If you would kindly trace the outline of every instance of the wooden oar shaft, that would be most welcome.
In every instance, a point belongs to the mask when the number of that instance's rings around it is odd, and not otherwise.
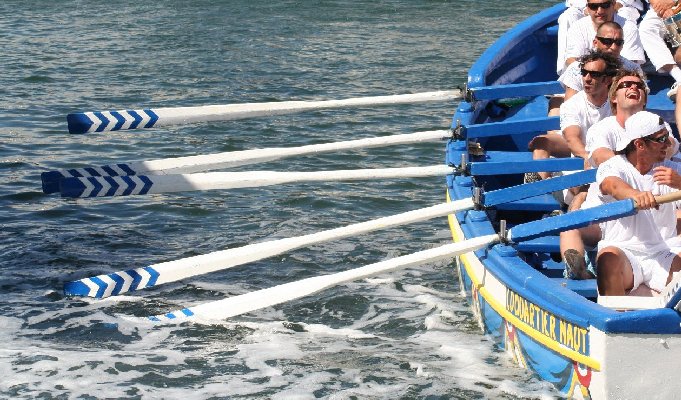
[[[60,189],[62,197],[100,197],[140,195],[166,193],[186,191],[207,190],[259,187],[298,182],[324,182],[400,178],[443,176],[454,172],[454,168],[443,165],[436,166],[351,170],[300,172],[260,171],[236,172],[219,172],[173,175],[143,175],[108,177],[68,178],[61,180]]]
[[[252,244],[222,251],[151,265],[147,267],[111,273],[67,283],[64,288],[65,295],[87,296],[101,298],[158,285],[233,267],[264,259],[296,249],[333,240],[351,237],[378,230],[427,220],[472,208],[474,205],[472,199],[464,199],[453,202],[439,204],[434,206],[315,233],[306,235]],[[145,277],[136,283],[132,282],[136,276]]]
[[[201,106],[109,111],[100,111],[68,114],[67,120],[70,133],[80,133],[97,132],[156,127],[169,125],[241,119],[256,117],[289,114],[306,111],[337,108],[390,105],[418,103],[461,99],[462,95],[459,90],[397,95],[354,98],[338,100],[314,101],[294,101]]]
[[[310,295],[330,287],[380,274],[453,257],[486,247],[498,240],[498,235],[487,235],[463,242],[450,244],[431,249],[418,252],[358,268],[333,274],[314,277],[277,286],[217,301],[203,304],[148,318],[153,321],[166,321],[180,319],[190,316],[195,316],[208,319],[225,319]]]
[[[655,196],[655,199],[658,204],[663,204],[676,201],[681,200],[681,190],[673,192],[657,196]]]
[[[49,171],[41,174],[43,190],[47,194],[59,191],[59,181],[65,178],[77,177],[104,176],[155,175],[186,174],[233,167],[281,159],[289,157],[356,149],[361,149],[404,144],[418,143],[442,139],[450,133],[444,130],[438,130],[363,139],[286,148],[268,148],[171,158],[128,163],[121,163],[101,166]]]

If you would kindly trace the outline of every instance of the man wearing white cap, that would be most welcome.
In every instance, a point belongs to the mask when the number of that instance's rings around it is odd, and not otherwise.
[[[604,203],[630,198],[636,202],[639,210],[635,215],[604,223],[600,226],[604,236],[598,247],[597,268],[598,287],[600,295],[622,295],[644,284],[654,291],[660,292],[671,279],[671,273],[681,270],[681,256],[666,243],[676,238],[676,216],[673,204],[657,205],[654,195],[665,194],[681,188],[681,164],[665,160],[670,145],[671,127],[657,115],[646,111],[641,111],[626,119],[624,134],[617,139],[616,155],[600,165],[597,174],[597,197]]]

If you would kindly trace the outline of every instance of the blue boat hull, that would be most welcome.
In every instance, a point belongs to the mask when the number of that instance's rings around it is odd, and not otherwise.
[[[674,309],[664,308],[619,312],[596,304],[597,293],[595,281],[568,281],[561,278],[562,266],[556,259],[557,237],[545,237],[520,245],[501,244],[456,258],[461,287],[469,298],[474,312],[483,330],[507,350],[518,364],[531,370],[542,379],[554,385],[562,393],[573,398],[669,398],[681,389],[681,383],[674,373],[681,355],[681,317]],[[461,101],[451,126],[460,136],[447,144],[446,163],[460,167],[463,159],[467,164],[460,175],[447,178],[447,196],[452,200],[472,197],[473,187],[481,187],[486,191],[522,184],[522,174],[513,172],[513,165],[532,157],[527,150],[528,140],[548,129],[536,121],[546,119],[548,101],[546,96],[526,96],[521,84],[513,99]],[[468,89],[500,85],[555,81],[557,18],[565,7],[561,3],[532,17],[515,27],[491,46],[471,68],[468,81]],[[497,232],[501,218],[515,224],[542,218],[558,207],[551,193],[499,206],[495,209],[464,211],[449,217],[454,242]],[[672,81],[667,76],[652,76],[648,109],[673,122],[673,105],[664,94]],[[486,124],[507,128],[514,122],[525,129],[474,138],[472,147],[465,132],[482,132]],[[490,167],[490,172],[485,172],[484,164]]]

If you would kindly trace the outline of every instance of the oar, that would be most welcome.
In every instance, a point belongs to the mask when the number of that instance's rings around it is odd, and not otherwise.
[[[314,277],[288,283],[213,302],[206,303],[161,315],[149,317],[149,320],[157,322],[195,316],[211,319],[224,319],[300,298],[340,284],[384,273],[453,257],[483,248],[499,240],[498,235],[488,235],[415,253],[354,269],[333,274]]]
[[[416,143],[443,139],[449,135],[449,131],[438,130],[363,139],[286,148],[269,148],[172,158],[161,159],[130,163],[122,163],[93,167],[49,171],[41,174],[43,192],[47,194],[59,192],[59,181],[65,178],[80,177],[120,176],[148,174],[161,175],[193,173],[239,166],[281,159],[288,157],[355,149],[361,149],[394,145]]]
[[[69,132],[75,134],[157,127],[178,124],[185,124],[201,122],[231,120],[255,117],[297,113],[305,111],[338,108],[375,106],[418,103],[461,99],[462,95],[459,90],[396,95],[354,98],[339,100],[313,101],[294,101],[201,106],[109,111],[99,111],[67,114],[67,120]]]
[[[354,236],[373,231],[426,220],[470,209],[474,206],[472,199],[464,199],[449,203],[445,203],[422,209],[306,235],[253,244],[217,252],[151,265],[146,267],[100,275],[66,283],[64,287],[64,295],[101,298],[159,285],[232,267],[282,254],[295,249],[333,240]],[[497,205],[595,181],[595,170],[591,170],[489,192],[482,195],[482,206],[492,207]]]
[[[188,191],[259,187],[297,182],[312,182],[319,181],[323,182],[377,179],[388,178],[404,178],[442,176],[455,172],[455,168],[442,165],[435,166],[373,169],[345,170],[304,172],[258,171],[234,172],[217,172],[171,175],[140,175],[111,177],[65,178],[60,183],[61,197],[100,197],[141,195]]]
[[[208,319],[224,319],[300,298],[343,283],[430,262],[440,260],[483,249],[501,240],[500,235],[487,235],[403,256],[358,268],[333,274],[309,278],[264,289],[159,315],[148,317],[151,321],[158,322],[196,317]],[[633,200],[623,200],[605,205],[515,226],[509,233],[509,241],[523,241],[569,229],[575,229],[589,224],[631,215],[637,212]]]

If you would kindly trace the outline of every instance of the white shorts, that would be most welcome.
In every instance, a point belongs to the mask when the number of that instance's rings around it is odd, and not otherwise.
[[[621,249],[628,259],[632,267],[634,279],[634,283],[631,290],[638,288],[641,284],[645,284],[650,288],[660,293],[666,286],[670,268],[674,257],[677,255],[667,250],[652,254],[635,252],[625,249]]]

